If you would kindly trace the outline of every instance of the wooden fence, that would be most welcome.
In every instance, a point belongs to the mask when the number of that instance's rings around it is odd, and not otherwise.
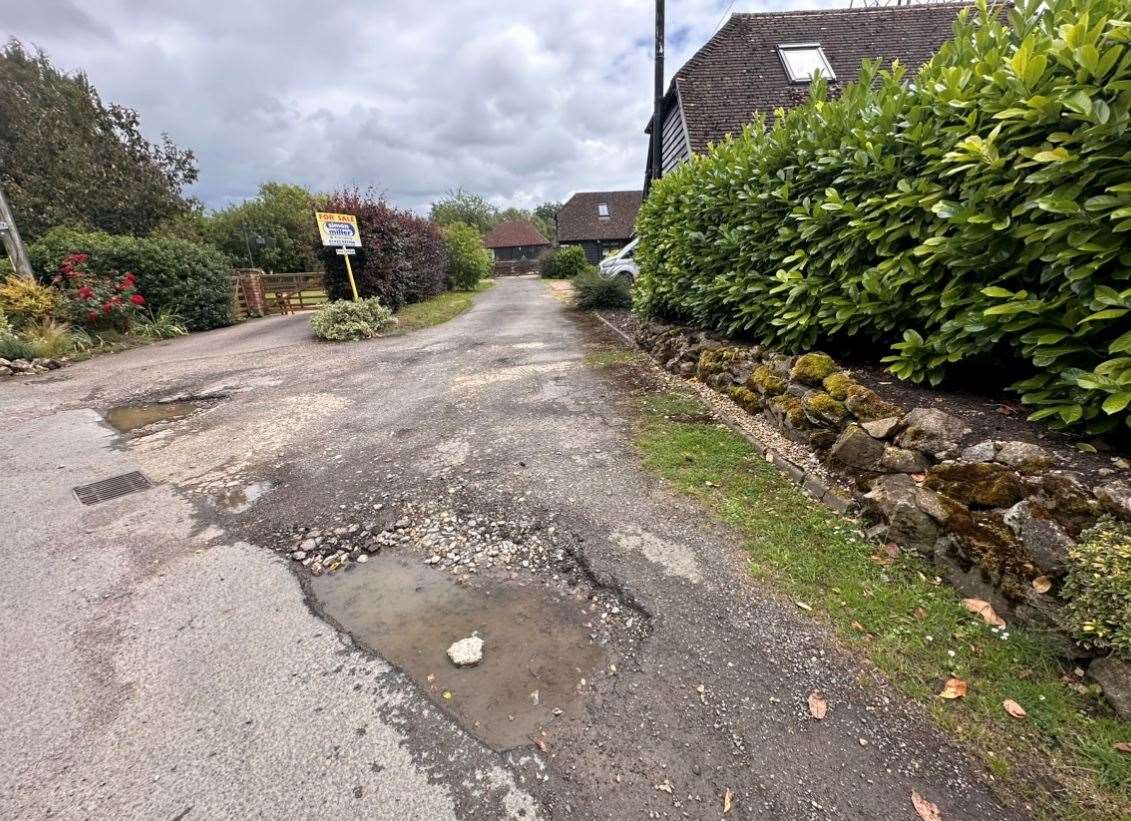
[[[328,301],[323,274],[319,272],[280,274],[269,274],[257,269],[240,269],[232,272],[233,310],[239,318],[297,313],[316,309]]]

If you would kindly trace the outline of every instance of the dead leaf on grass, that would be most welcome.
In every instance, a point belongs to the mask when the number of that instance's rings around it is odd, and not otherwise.
[[[723,798],[723,814],[729,813],[733,805],[733,793],[729,788],[725,790]]]
[[[926,799],[917,792],[913,791],[911,797],[912,803],[918,815],[922,821],[941,821],[941,815],[938,806]]]
[[[928,613],[926,609],[922,607],[917,607],[913,612],[913,614],[917,620],[922,621],[926,620],[928,616]]]
[[[808,708],[813,718],[817,720],[823,720],[827,712],[827,702],[823,695],[820,691],[814,691],[808,695]]]
[[[947,680],[942,691],[938,694],[940,698],[951,700],[964,698],[968,690],[968,686],[966,682],[960,678],[952,677]]]
[[[1032,580],[1031,584],[1034,590],[1040,594],[1046,594],[1052,589],[1052,580],[1047,576],[1041,576]]]
[[[994,627],[1002,628],[1006,626],[1006,622],[996,613],[990,603],[980,599],[969,598],[961,600],[964,607],[971,612],[980,615],[987,624]]]
[[[1022,706],[1012,699],[1006,699],[1002,704],[1008,714],[1017,719],[1024,719],[1027,717],[1027,713]]]
[[[1113,749],[1116,751],[1126,755],[1131,755],[1131,742],[1118,742],[1113,744]]]
[[[803,601],[797,600],[799,601],[795,601],[796,606],[803,610],[809,612],[813,610],[812,606]]]
[[[863,625],[857,621],[852,621],[851,625],[854,629],[861,632],[866,631]]]

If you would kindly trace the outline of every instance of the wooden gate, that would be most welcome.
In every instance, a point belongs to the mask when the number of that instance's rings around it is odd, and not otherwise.
[[[296,313],[316,309],[328,301],[323,274],[319,272],[280,274],[269,274],[257,269],[240,269],[232,273],[233,298],[233,309],[238,318]]]

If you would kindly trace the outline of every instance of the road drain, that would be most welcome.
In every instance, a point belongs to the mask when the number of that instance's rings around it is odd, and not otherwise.
[[[592,640],[579,602],[559,595],[541,585],[495,585],[488,591],[459,585],[449,575],[422,564],[418,558],[385,552],[342,572],[311,579],[311,589],[320,610],[360,643],[404,670],[434,702],[450,712],[467,731],[498,752],[532,744],[541,729],[562,715],[581,715],[584,683],[606,666],[607,651]],[[483,661],[473,668],[455,668],[445,656],[450,644],[475,632],[485,640]]]
[[[92,505],[118,498],[125,495],[152,487],[151,482],[141,473],[135,471],[86,485],[74,487],[73,491],[80,502],[85,505]]]

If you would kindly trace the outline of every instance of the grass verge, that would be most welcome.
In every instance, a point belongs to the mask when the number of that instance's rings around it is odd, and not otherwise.
[[[964,608],[957,593],[934,578],[930,566],[915,557],[892,558],[862,536],[854,524],[821,507],[764,461],[742,436],[705,418],[706,407],[692,396],[667,391],[643,398],[635,438],[647,468],[696,498],[744,536],[753,574],[831,624],[847,646],[869,657],[899,689],[921,704],[967,749],[980,757],[1007,799],[1030,801],[1040,817],[1120,819],[1131,818],[1131,758],[1113,749],[1114,743],[1131,741],[1131,722],[1122,721],[1060,661],[1047,640],[1019,629],[993,630]],[[967,681],[970,690],[963,700],[943,700],[938,695],[951,675]],[[1029,714],[1026,720],[1011,719],[1001,704],[1006,699],[1017,700]]]
[[[396,315],[398,322],[396,330],[391,335],[398,335],[419,330],[449,321],[470,308],[476,295],[494,286],[494,280],[482,280],[473,291],[448,291],[422,302],[406,305]]]

